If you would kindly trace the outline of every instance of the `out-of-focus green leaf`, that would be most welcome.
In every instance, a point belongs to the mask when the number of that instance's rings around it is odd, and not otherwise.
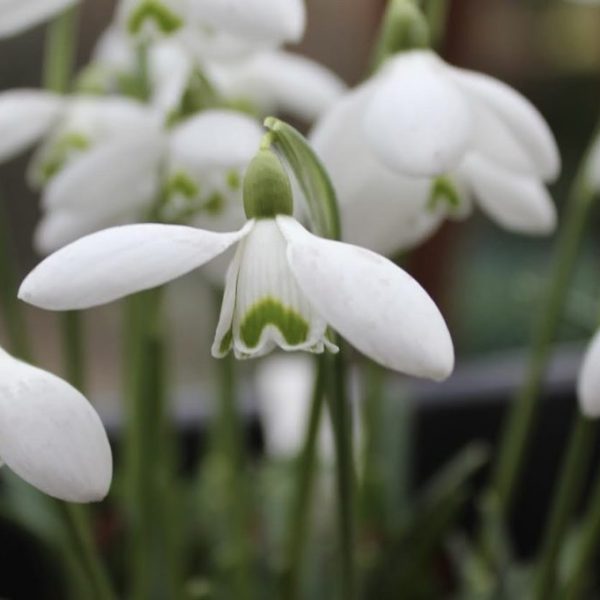
[[[323,165],[310,146],[307,140],[293,127],[273,117],[265,119],[265,126],[270,132],[272,136],[272,144],[282,155],[292,170],[300,186],[308,204],[309,213],[314,231],[322,237],[333,239],[341,239],[341,227],[335,190]]]

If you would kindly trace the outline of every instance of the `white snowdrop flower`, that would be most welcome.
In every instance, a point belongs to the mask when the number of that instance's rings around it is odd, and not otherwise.
[[[357,229],[353,213],[360,219],[366,210],[364,203],[381,202],[380,221],[397,239],[395,243],[385,230],[377,233],[377,222],[373,227],[373,241],[398,250],[416,245],[434,231],[446,214],[454,212],[456,201],[467,198],[462,210],[468,209],[472,199],[497,223],[508,230],[530,234],[543,234],[552,231],[556,222],[556,209],[543,182],[555,179],[560,169],[560,158],[554,138],[543,118],[527,100],[507,85],[488,76],[450,66],[430,51],[414,50],[390,59],[373,78],[352,92],[325,115],[312,134],[311,140],[329,170],[345,210],[350,234]]]
[[[232,350],[239,359],[264,355],[275,348],[316,352],[337,351],[327,334],[327,325],[336,330],[360,351],[386,367],[413,375],[441,380],[452,372],[454,358],[452,342],[444,320],[431,298],[408,274],[388,260],[368,250],[339,242],[323,239],[311,234],[292,217],[293,205],[291,185],[283,167],[272,151],[261,150],[248,168],[244,182],[244,205],[249,222],[235,233],[217,233],[184,226],[148,224],[112,228],[83,238],[48,257],[23,282],[19,294],[24,301],[52,310],[81,309],[108,302],[132,293],[163,284],[203,265],[237,243],[237,249],[227,274],[222,308],[212,352],[220,358]]]
[[[0,39],[10,37],[19,34],[48,20],[79,2],[79,0],[0,0]]]
[[[579,372],[577,384],[577,392],[580,408],[583,414],[591,418],[595,418],[600,417],[600,330],[592,339],[586,351],[582,365]]]
[[[278,113],[285,113],[308,122],[314,121],[330,108],[342,97],[347,88],[338,76],[323,66],[303,56],[279,50],[257,53],[244,60],[225,62],[211,62],[206,64],[207,74],[219,92],[226,98],[233,101],[244,100],[263,115]]]
[[[108,492],[112,476],[112,456],[107,436],[99,417],[87,400],[69,384],[54,375],[15,359],[0,348],[0,460],[19,476],[48,495],[70,502],[89,502],[101,500]]]

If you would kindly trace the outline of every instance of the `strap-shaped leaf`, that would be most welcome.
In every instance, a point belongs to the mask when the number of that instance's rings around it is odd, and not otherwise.
[[[313,231],[322,237],[341,240],[341,228],[336,193],[329,177],[323,165],[310,146],[305,137],[294,128],[286,123],[273,117],[268,117],[263,125],[270,131],[272,138],[272,146],[279,151],[292,170],[303,192],[307,202]]]

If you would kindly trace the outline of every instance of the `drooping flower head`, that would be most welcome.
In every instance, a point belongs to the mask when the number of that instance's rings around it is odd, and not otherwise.
[[[117,227],[84,237],[47,258],[23,282],[19,294],[23,300],[44,308],[59,310],[85,308],[114,300],[134,292],[160,285],[203,265],[238,242],[238,247],[227,274],[223,303],[213,349],[214,356],[222,356],[232,350],[239,359],[260,356],[279,346],[286,350],[337,351],[326,330],[330,325],[359,350],[384,366],[413,375],[438,379],[447,378],[453,367],[453,347],[445,322],[434,303],[416,281],[390,261],[370,251],[343,243],[320,238],[310,233],[294,219],[292,189],[286,172],[278,157],[270,149],[262,149],[248,167],[244,181],[244,205],[248,221],[242,229],[233,233],[216,233],[184,226],[151,224]]]
[[[339,192],[340,202],[347,207],[347,232],[360,231],[359,220],[366,210],[364,203],[381,203],[382,233],[374,224],[372,237],[362,242],[386,252],[391,245],[397,250],[413,246],[433,232],[446,214],[463,213],[473,199],[497,223],[512,231],[530,234],[541,234],[551,232],[556,222],[556,210],[543,182],[553,181],[559,172],[560,160],[555,141],[545,121],[529,102],[507,85],[488,76],[450,66],[430,51],[416,50],[402,53],[391,59],[367,82],[351,93],[320,121],[311,137],[317,151],[325,163]],[[397,224],[396,245],[385,227],[391,222]]]

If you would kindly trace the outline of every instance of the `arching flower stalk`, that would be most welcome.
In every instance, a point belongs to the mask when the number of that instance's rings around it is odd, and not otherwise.
[[[400,54],[386,62],[373,77],[347,96],[318,123],[311,136],[314,146],[327,167],[338,192],[348,239],[386,253],[413,247],[435,231],[446,215],[462,215],[468,212],[473,201],[491,218],[506,229],[524,234],[544,234],[554,230],[557,211],[543,183],[553,180],[559,172],[560,160],[555,141],[547,125],[534,107],[510,87],[488,76],[450,66],[430,51],[415,50]],[[374,222],[370,236],[359,225],[374,201],[380,208],[380,218]]]
[[[448,376],[453,368],[453,347],[448,330],[436,306],[417,282],[391,262],[367,250],[314,236],[292,218],[293,202],[290,182],[278,158],[270,150],[261,150],[249,166],[244,182],[244,208],[249,220],[241,230],[233,233],[216,233],[184,226],[149,224],[117,227],[84,237],[47,258],[23,282],[19,294],[27,302],[52,310],[81,309],[105,303],[138,291],[158,286],[203,265],[237,243],[238,247],[227,274],[223,303],[212,352],[217,358],[233,351],[238,358],[261,356],[278,346],[286,350],[338,351],[327,335],[327,327],[331,326],[363,353],[384,366],[413,375],[440,380]]]

